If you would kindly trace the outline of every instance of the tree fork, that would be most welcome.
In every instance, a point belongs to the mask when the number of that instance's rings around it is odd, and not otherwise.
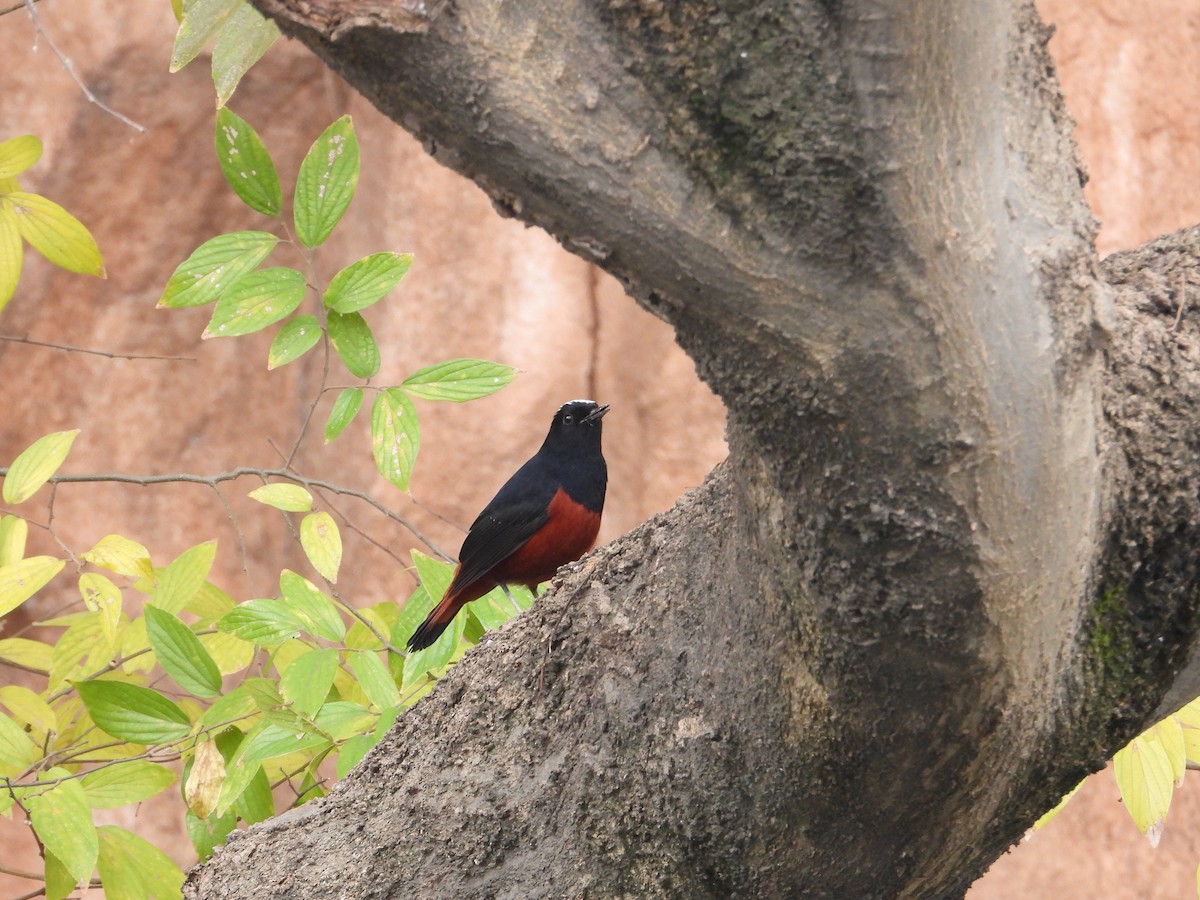
[[[416,17],[402,4],[255,0],[393,119],[418,134],[439,159],[479,182],[502,211],[547,228],[567,246],[615,273],[644,306],[666,319],[729,409],[730,460],[681,503],[588,559],[535,610],[470,654],[328,798],[240,835],[188,881],[188,896],[714,896],[958,896],[1039,814],[1153,716],[1200,690],[1195,613],[1197,495],[1195,329],[1163,296],[1197,264],[1193,232],[1099,268],[1069,127],[1032,6],[996,0],[966,4],[819,2],[754,6],[463,2]]]

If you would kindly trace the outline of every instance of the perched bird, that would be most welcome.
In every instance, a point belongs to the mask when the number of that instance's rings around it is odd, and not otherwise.
[[[462,545],[459,564],[444,597],[408,640],[409,650],[417,651],[433,644],[464,605],[482,596],[500,584],[522,584],[532,588],[553,576],[559,567],[578,558],[593,547],[599,530],[606,490],[607,470],[601,449],[602,419],[610,407],[586,399],[567,402],[556,413],[540,450],[513,475],[477,517]]]

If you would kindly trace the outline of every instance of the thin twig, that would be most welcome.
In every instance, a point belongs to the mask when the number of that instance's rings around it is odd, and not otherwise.
[[[276,478],[299,484],[307,488],[317,488],[360,500],[406,529],[431,550],[445,560],[453,561],[453,557],[443,551],[414,524],[362,491],[346,487],[320,479],[310,478],[300,473],[287,469],[248,467],[244,466],[207,476],[190,473],[178,473],[158,475],[133,475],[113,473],[56,474],[48,480],[53,484],[84,483],[116,483],[143,486],[176,483],[198,484],[212,488],[221,483],[248,476],[264,479]],[[6,477],[9,471],[8,467],[0,467],[0,477]]]
[[[322,332],[323,368],[321,381],[322,389],[317,391],[308,409],[303,423],[291,450],[284,463],[284,468],[290,468],[309,427],[316,408],[323,395],[323,388],[328,380],[330,364],[329,339],[327,332]]]
[[[1187,283],[1185,273],[1181,272],[1179,277],[1178,300],[1178,308],[1173,327],[1173,331],[1179,331],[1187,300],[1187,295],[1186,291]]]
[[[115,352],[42,341],[13,335],[0,335],[0,341],[4,341],[70,352],[100,356],[112,359],[169,361],[196,361],[196,357],[178,356],[164,356]]]
[[[0,864],[0,874],[4,874],[25,879],[39,881],[43,881],[43,875],[38,873],[34,873],[22,870],[9,868]]]
[[[26,0],[19,0],[21,1],[6,8],[0,10],[0,17],[25,8],[26,6]]]
[[[25,7],[38,35],[44,40],[58,59],[67,73],[82,91],[87,99],[104,111],[141,133],[145,133],[147,128],[107,105],[94,94],[76,73],[72,61],[62,53],[49,35],[42,26],[35,5],[35,0],[25,0]]]

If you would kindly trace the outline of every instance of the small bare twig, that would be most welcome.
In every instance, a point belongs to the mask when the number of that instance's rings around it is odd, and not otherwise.
[[[27,0],[21,0],[18,2],[0,10],[0,17],[25,8],[26,6]]]
[[[140,133],[145,133],[147,128],[109,106],[97,97],[76,73],[72,61],[62,53],[42,25],[35,4],[35,0],[25,0],[25,7],[38,36],[43,39],[58,59],[67,73],[82,91],[87,99],[101,109]]]
[[[17,343],[69,352],[100,356],[111,359],[173,361],[196,361],[196,357],[178,356],[168,356],[126,353],[93,349],[37,340],[13,335],[0,335],[0,341]]]

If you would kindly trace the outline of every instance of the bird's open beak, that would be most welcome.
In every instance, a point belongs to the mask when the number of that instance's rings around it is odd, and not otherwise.
[[[583,424],[588,424],[600,420],[608,411],[610,407],[609,405],[601,405],[587,415],[582,421]]]

